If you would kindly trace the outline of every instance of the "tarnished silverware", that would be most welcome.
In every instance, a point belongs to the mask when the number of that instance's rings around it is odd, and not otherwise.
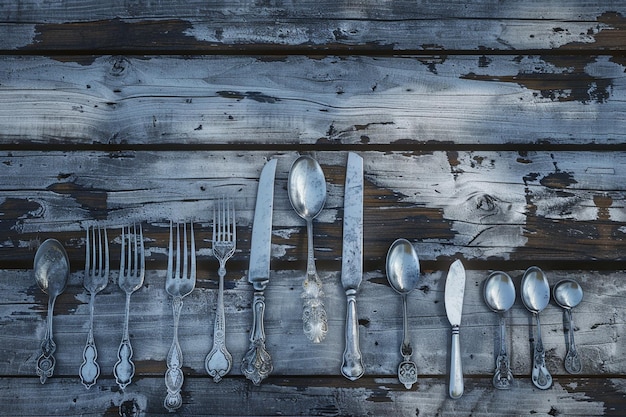
[[[86,345],[83,352],[83,361],[78,372],[84,387],[89,388],[95,384],[100,373],[100,368],[97,362],[97,350],[93,333],[93,328],[95,301],[95,296],[107,286],[109,275],[109,252],[107,231],[98,227],[88,227],[86,231],[86,243],[85,268],[83,285],[90,295],[90,301],[89,305],[90,311],[89,331]]]
[[[583,300],[583,291],[581,286],[575,280],[569,279],[564,279],[556,283],[553,289],[554,298],[557,304],[564,309],[567,320],[566,319],[565,330],[568,334],[567,353],[565,357],[564,364],[566,371],[572,374],[578,374],[582,372],[582,363],[577,351],[574,336],[574,327],[572,317],[572,309],[578,305]]]
[[[345,328],[345,346],[342,363],[341,372],[345,377],[353,381],[358,379],[365,373],[360,348],[356,302],[356,294],[362,281],[363,269],[363,159],[355,153],[349,153],[347,161],[344,202],[343,238],[341,280],[346,296],[347,304]]]
[[[121,241],[120,271],[118,281],[119,287],[126,293],[125,314],[123,337],[118,350],[118,360],[114,367],[114,374],[118,385],[122,390],[131,382],[135,371],[135,367],[132,358],[133,352],[129,334],[130,298],[132,293],[139,289],[143,284],[145,273],[145,267],[144,246],[142,228],[140,223],[139,227],[135,226],[122,228]]]
[[[326,337],[328,326],[326,313],[323,302],[322,283],[316,270],[314,253],[313,236],[313,219],[317,217],[323,208],[326,198],[326,183],[322,169],[316,160],[308,156],[301,156],[291,166],[288,179],[288,193],[291,204],[298,215],[306,221],[308,246],[307,251],[307,270],[302,292],[303,304],[303,330],[306,336],[314,343],[319,343]]]
[[[167,370],[165,376],[165,382],[167,390],[164,406],[171,412],[181,407],[182,403],[181,389],[185,378],[182,371],[183,358],[182,353],[178,340],[178,326],[184,297],[190,294],[196,286],[196,262],[195,241],[193,227],[193,223],[190,223],[190,237],[188,242],[187,235],[187,227],[183,223],[183,260],[181,264],[181,248],[180,225],[176,225],[176,256],[174,264],[173,230],[172,223],[170,223],[170,232],[168,256],[168,266],[166,280],[166,291],[172,298],[174,322],[174,332],[173,341],[167,356]]]
[[[457,259],[451,265],[446,279],[444,296],[446,313],[452,328],[449,393],[450,397],[455,399],[461,397],[464,392],[464,385],[460,344],[460,336],[459,336],[463,305],[466,276],[465,270],[461,261]]]
[[[212,376],[216,383],[220,381],[230,370],[232,366],[232,357],[226,347],[225,334],[224,287],[224,278],[226,274],[225,263],[234,255],[236,248],[236,229],[235,210],[233,202],[229,199],[220,199],[217,203],[217,209],[214,208],[213,217],[213,231],[212,246],[213,254],[218,260],[220,265],[218,270],[219,280],[216,315],[215,320],[213,338],[213,346],[205,361],[205,368],[210,376]]]
[[[264,293],[270,277],[271,240],[274,188],[274,183],[277,160],[267,162],[261,173],[258,189],[253,223],[248,280],[253,286],[254,290],[253,309],[253,323],[250,335],[250,346],[242,361],[242,373],[256,385],[257,385],[271,373],[273,369],[272,359],[265,345],[266,338],[264,327],[265,300]]]
[[[47,325],[45,335],[41,343],[41,350],[42,352],[37,361],[37,366],[36,370],[42,384],[46,382],[47,378],[52,377],[54,372],[55,364],[54,352],[56,351],[56,345],[53,339],[53,311],[56,298],[65,290],[69,277],[69,260],[66,251],[60,242],[55,239],[48,239],[40,245],[35,255],[34,262],[34,273],[36,282],[42,291],[48,295]]]

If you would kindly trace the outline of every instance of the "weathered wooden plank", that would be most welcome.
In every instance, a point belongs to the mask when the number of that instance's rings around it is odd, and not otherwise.
[[[179,2],[164,4],[154,3],[131,6],[121,1],[107,3],[66,1],[51,3],[38,0],[13,2],[1,6],[0,48],[5,50],[66,51],[132,51],[156,53],[175,50],[194,52],[258,51],[275,52],[275,47],[309,52],[340,51],[353,54],[378,52],[460,50],[549,50],[557,48],[568,50],[623,50],[626,8],[619,2],[588,3],[581,1],[569,2],[565,5],[547,5],[535,1],[521,5],[515,1],[483,1],[470,5],[460,2],[442,4],[434,1],[422,2],[396,1],[383,4],[366,4],[350,2],[283,2],[235,4],[220,2]]]
[[[304,270],[274,270],[266,294],[266,320],[267,346],[274,360],[274,376],[339,375],[344,344],[345,298],[337,271],[321,270],[329,323],[328,337],[320,344],[311,344],[303,333],[301,320],[302,302],[300,298]],[[573,278],[579,281],[585,292],[583,301],[574,311],[577,344],[584,366],[583,375],[623,375],[626,370],[624,346],[621,340],[625,331],[626,307],[622,272],[554,271],[545,269],[551,285],[564,278]],[[3,332],[0,336],[0,351],[4,360],[0,363],[0,375],[34,376],[40,341],[44,337],[47,298],[36,286],[30,270],[5,270],[0,283],[4,296],[0,305]],[[394,378],[399,364],[402,332],[401,299],[388,285],[384,272],[374,270],[366,272],[358,296],[358,314],[361,346],[367,375]],[[164,289],[165,271],[151,268],[149,264],[144,286],[132,295],[130,331],[137,377],[164,375],[166,369],[165,360],[172,338],[171,302]],[[447,263],[437,270],[424,272],[417,290],[409,295],[410,336],[414,350],[413,357],[420,375],[447,376],[450,332],[443,301]],[[199,280],[195,291],[185,299],[179,332],[185,373],[192,376],[205,377],[204,360],[211,346],[216,295],[217,263],[206,255],[199,258]],[[464,371],[467,376],[489,376],[493,372],[499,337],[498,315],[489,310],[482,299],[482,284],[490,271],[468,270],[461,335],[461,343]],[[66,292],[57,301],[54,320],[54,334],[57,345],[57,376],[73,377],[79,385],[78,373],[88,330],[89,298],[82,286],[82,272],[75,271]],[[247,349],[252,317],[251,309],[252,289],[246,278],[246,270],[229,269],[225,291],[227,344],[234,359],[233,375],[241,375],[240,362]],[[103,378],[111,377],[121,337],[125,296],[115,283],[117,274],[112,271],[109,286],[96,297],[95,336]],[[512,371],[518,377],[528,377],[531,369],[531,341],[534,321],[519,297],[507,316]],[[562,365],[566,350],[563,311],[553,301],[541,314],[542,330],[548,368],[557,380],[567,375]],[[507,271],[513,276],[518,290],[523,271]]]
[[[602,379],[570,378],[558,381],[550,391],[531,389],[528,381],[516,381],[511,391],[494,390],[489,379],[467,379],[465,396],[457,400],[448,399],[446,383],[442,378],[422,378],[415,390],[407,391],[387,378],[364,378],[354,383],[334,378],[312,378],[300,379],[271,377],[259,387],[255,387],[240,378],[228,378],[216,385],[204,379],[192,378],[186,380],[183,390],[183,407],[177,412],[181,415],[208,416],[232,416],[249,415],[260,416],[283,415],[332,416],[359,415],[440,416],[459,416],[476,415],[497,417],[527,415],[547,417],[556,415],[579,416],[621,416],[623,412],[625,391],[623,378]],[[85,416],[171,416],[162,406],[165,388],[163,382],[156,378],[143,378],[123,392],[112,387],[109,381],[88,391],[74,381],[60,378],[43,386],[35,379],[21,379],[3,378],[0,382],[0,402],[11,405],[11,409],[4,409],[0,414],[14,417],[47,415],[52,416],[78,415]],[[46,397],[46,402],[38,402],[31,399]]]
[[[103,144],[114,147],[141,145],[254,146],[279,145],[329,147],[348,145],[366,148],[388,144],[413,149],[426,143],[430,146],[507,144],[514,145],[561,144],[616,145],[626,143],[623,110],[626,87],[625,64],[619,56],[442,56],[434,57],[411,56],[388,58],[354,57],[256,57],[208,56],[185,59],[178,57],[67,57],[81,62],[65,62],[43,57],[6,57],[0,61],[0,144],[15,146],[60,144],[86,146]]]
[[[595,262],[598,268],[610,268],[624,257],[624,185],[619,179],[626,175],[624,152],[583,152],[435,151],[431,152],[362,152],[365,162],[365,260],[380,266],[393,239],[403,236],[415,242],[422,261],[446,262],[461,254],[466,260],[509,261],[538,263],[564,261],[563,268],[581,268],[583,262]],[[213,201],[219,194],[228,193],[237,199],[239,248],[234,261],[246,261],[259,173],[267,159],[277,158],[279,162],[276,182],[274,228],[274,256],[277,261],[304,262],[306,245],[304,223],[291,208],[286,190],[287,172],[299,153],[258,151],[205,151],[183,152],[149,151],[117,152],[57,152],[13,151],[0,154],[0,198],[2,243],[0,247],[0,260],[8,267],[32,265],[33,241],[55,236],[65,243],[73,259],[82,258],[85,226],[96,221],[110,228],[141,221],[151,241],[148,256],[151,261],[163,262],[169,220],[194,219],[198,224],[198,237],[209,248]],[[334,267],[341,258],[342,215],[346,152],[312,152],[322,165],[328,182],[327,202],[315,226],[316,257]]]

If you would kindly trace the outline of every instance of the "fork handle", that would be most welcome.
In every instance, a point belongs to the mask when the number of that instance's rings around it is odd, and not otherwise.
[[[167,370],[165,374],[165,382],[167,390],[167,394],[163,404],[171,413],[181,407],[182,403],[182,397],[180,392],[182,388],[184,377],[182,370],[182,365],[183,361],[182,352],[178,340],[178,327],[180,315],[183,303],[182,297],[178,296],[173,298],[174,332],[173,341],[167,356]]]
[[[131,383],[135,370],[134,362],[132,361],[133,351],[130,340],[128,328],[130,301],[130,293],[126,293],[126,315],[124,329],[124,334],[118,350],[118,360],[114,367],[114,374],[117,384],[122,390]]]
[[[95,292],[90,292],[90,319],[88,336],[86,345],[83,351],[83,362],[79,369],[79,375],[84,386],[88,389],[95,384],[100,373],[100,369],[97,360],[97,351],[94,339],[93,330]]]
[[[265,344],[264,318],[265,304],[265,298],[262,291],[254,292],[253,309],[253,325],[250,338],[250,346],[242,361],[242,373],[256,385],[259,385],[261,381],[267,377],[273,370],[272,358],[266,349]]]

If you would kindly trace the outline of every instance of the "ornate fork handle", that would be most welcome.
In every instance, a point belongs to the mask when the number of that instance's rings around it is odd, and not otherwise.
[[[265,300],[263,292],[255,292],[253,304],[253,326],[250,338],[251,343],[248,351],[243,358],[242,363],[242,371],[245,376],[252,381],[254,385],[259,385],[261,381],[267,377],[273,370],[272,359],[265,346],[264,316],[265,306]]]
[[[95,299],[95,291],[90,294],[90,316],[89,331],[86,345],[83,352],[83,362],[80,367],[79,374],[84,387],[89,388],[95,384],[100,372],[100,368],[97,362],[97,351],[94,339],[93,332],[94,305]]]
[[[165,374],[165,383],[168,392],[164,401],[164,406],[171,412],[176,410],[182,406],[182,397],[180,392],[183,384],[184,378],[182,367],[183,360],[182,353],[178,340],[178,328],[180,315],[183,303],[182,297],[176,295],[173,299],[174,331],[173,341],[167,356],[167,365],[168,369]]]
[[[226,348],[225,339],[225,317],[223,296],[224,278],[226,274],[225,261],[220,260],[220,267],[218,271],[219,277],[219,285],[216,316],[214,327],[213,346],[205,361],[205,368],[208,374],[213,377],[214,381],[217,383],[229,372],[232,366],[232,356]]]
[[[323,298],[322,283],[317,273],[315,265],[313,239],[312,221],[307,221],[307,234],[308,244],[307,267],[307,274],[303,284],[303,289],[302,298],[304,299],[303,308],[303,330],[308,339],[315,343],[320,343],[326,336],[328,328],[327,319],[327,315],[324,307]]]
[[[117,383],[121,389],[125,389],[126,386],[131,383],[135,370],[135,366],[132,360],[133,351],[130,340],[128,327],[130,308],[130,293],[126,292],[126,315],[124,327],[124,334],[118,350],[118,360],[114,368],[114,373]]]
[[[56,345],[53,339],[52,327],[55,298],[51,296],[48,301],[47,326],[45,334],[41,344],[42,353],[37,360],[37,374],[40,378],[40,382],[44,384],[48,378],[53,376],[55,364],[55,359],[53,355],[56,349]]]

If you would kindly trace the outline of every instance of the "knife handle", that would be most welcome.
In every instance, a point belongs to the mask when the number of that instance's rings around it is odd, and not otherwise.
[[[356,290],[351,289],[346,291],[347,301],[347,309],[345,333],[345,349],[343,355],[343,361],[341,371],[343,376],[353,381],[359,379],[364,373],[364,368],[362,362],[362,357],[359,346],[359,336],[356,306]]]
[[[449,394],[452,399],[460,398],[463,394],[464,390],[464,386],[462,366],[460,347],[460,341],[459,332],[460,328],[457,324],[452,327],[451,361],[450,368],[450,375]]]
[[[265,342],[264,320],[265,304],[265,299],[262,291],[254,292],[253,309],[253,325],[250,338],[250,346],[248,351],[244,356],[242,362],[242,373],[256,385],[257,385],[273,371],[273,366],[272,359],[269,353],[266,349]]]

